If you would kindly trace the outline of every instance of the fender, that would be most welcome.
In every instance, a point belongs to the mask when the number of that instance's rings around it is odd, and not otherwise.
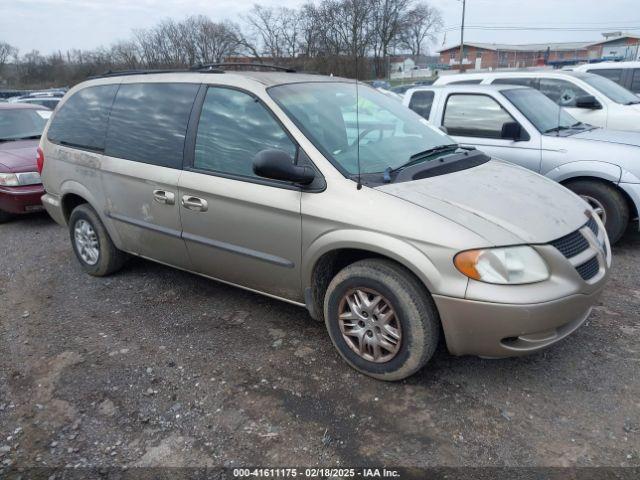
[[[118,234],[117,229],[113,226],[113,222],[104,214],[104,210],[98,206],[101,205],[105,205],[104,200],[100,201],[91,191],[79,182],[72,180],[65,180],[60,187],[60,194],[61,202],[67,194],[75,194],[85,199],[95,211],[106,229],[114,244],[117,248],[121,248],[122,244],[121,240]]]
[[[303,256],[302,273],[303,288],[310,287],[312,283],[313,268],[317,262],[324,254],[334,250],[350,248],[370,251],[392,259],[396,261],[414,273],[423,283],[432,294],[443,294],[463,298],[466,290],[467,280],[461,276],[460,282],[447,281],[445,287],[442,275],[428,257],[419,249],[406,241],[376,232],[349,229],[347,230],[335,230],[318,237],[306,250]],[[450,265],[453,269],[453,261]]]
[[[574,177],[594,177],[609,181],[613,183],[618,184],[622,175],[622,169],[618,166],[610,163],[597,161],[576,161],[563,164],[545,173],[544,176],[558,182],[562,182]]]

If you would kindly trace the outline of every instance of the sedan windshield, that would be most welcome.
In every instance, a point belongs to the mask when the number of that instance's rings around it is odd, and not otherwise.
[[[627,105],[632,104],[640,103],[640,99],[634,94],[625,88],[609,79],[599,75],[591,74],[583,74],[578,77],[581,79],[616,103]]]
[[[47,110],[23,109],[3,109],[0,109],[0,141],[6,141],[35,138],[39,138],[43,132],[48,116],[51,112]]]
[[[358,162],[362,174],[375,173],[396,169],[414,161],[416,156],[439,146],[455,144],[452,139],[439,130],[432,127],[421,117],[399,102],[361,84],[356,95],[355,83],[314,82],[283,85],[269,88],[270,95],[322,153],[344,173],[352,175],[358,173]],[[437,155],[424,155],[425,161],[434,159]]]
[[[515,89],[503,90],[502,93],[541,133],[569,129],[580,123],[557,104],[539,91],[529,88],[513,88]]]

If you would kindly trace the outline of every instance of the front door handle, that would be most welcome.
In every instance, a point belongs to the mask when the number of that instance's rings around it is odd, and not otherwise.
[[[208,207],[207,201],[203,199],[194,196],[184,195],[182,198],[182,205],[186,208],[191,210],[203,212],[207,211]]]
[[[160,204],[173,205],[175,204],[175,197],[174,193],[159,189],[153,191],[154,200]]]

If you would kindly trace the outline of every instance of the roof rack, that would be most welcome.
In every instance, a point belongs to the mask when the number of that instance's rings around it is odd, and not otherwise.
[[[225,68],[234,68],[238,69],[243,68],[253,69],[260,68],[294,73],[297,72],[293,69],[276,65],[257,63],[227,62],[225,63],[197,64],[188,69],[141,69],[119,70],[109,70],[99,75],[88,76],[88,79],[104,78],[133,75],[146,75],[151,74],[196,72],[203,73],[224,73]]]
[[[191,69],[193,71],[205,72],[218,69],[233,68],[259,68],[275,70],[290,73],[296,73],[296,70],[286,67],[269,64],[258,63],[252,62],[253,63],[235,62],[221,62],[223,63],[199,64],[194,65]]]

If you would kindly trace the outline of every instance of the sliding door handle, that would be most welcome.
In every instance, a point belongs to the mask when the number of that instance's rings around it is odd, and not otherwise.
[[[174,193],[159,189],[153,191],[154,200],[160,204],[173,205],[175,204],[175,197]]]
[[[205,212],[209,208],[206,200],[197,197],[186,195],[182,196],[182,205],[186,208],[195,211]]]

